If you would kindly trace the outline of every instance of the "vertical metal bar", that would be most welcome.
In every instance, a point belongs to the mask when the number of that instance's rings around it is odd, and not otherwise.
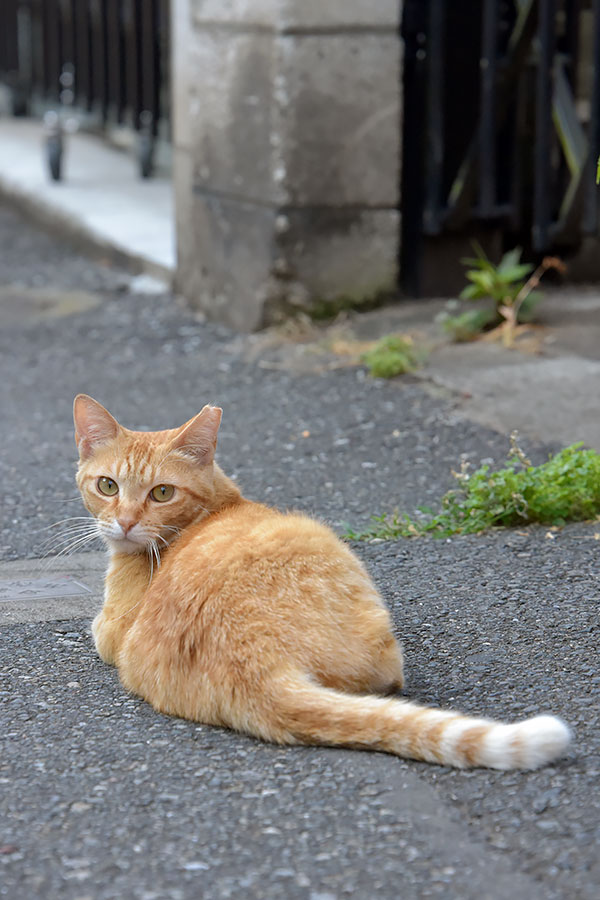
[[[18,71],[19,65],[17,50],[17,7],[16,0],[10,0],[0,4],[0,72],[7,75],[14,77]]]
[[[68,64],[75,65],[75,43],[74,20],[74,13],[72,0],[60,0],[61,49],[62,53],[61,64],[61,71],[64,64]]]
[[[41,42],[44,49],[43,58],[43,66],[41,88],[43,94],[47,94],[49,88],[51,63],[49,58],[51,54],[49,47],[49,3],[42,3],[41,8]]]
[[[34,86],[33,73],[33,59],[32,52],[33,48],[32,29],[32,11],[30,2],[16,4],[16,16],[17,30],[16,41],[17,45],[19,94],[17,105],[19,114],[27,114]]]
[[[9,66],[8,51],[10,23],[10,11],[7,5],[0,5],[0,74],[4,75],[10,70]]]
[[[60,0],[45,0],[43,7],[45,14],[44,42],[45,46],[45,92],[53,99],[58,99],[60,84],[59,79],[61,71],[62,53],[61,13],[59,4]]]
[[[600,0],[593,0],[593,76],[589,131],[590,159],[588,180],[591,182],[585,192],[584,229],[586,233],[594,234],[598,232],[599,218],[599,196],[600,188],[595,185],[597,162],[600,155]]]
[[[444,27],[445,15],[444,0],[430,0],[427,49],[428,69],[428,84],[426,118],[427,122],[427,165],[424,222],[425,230],[432,235],[440,232],[440,216],[442,201],[442,189],[444,150],[444,125],[443,102],[444,78]]]
[[[59,96],[61,88],[60,78],[65,60],[65,30],[64,26],[65,18],[63,7],[69,0],[56,0],[56,22],[57,44],[57,60],[58,68],[57,89]]]
[[[100,0],[90,0],[89,7],[90,41],[90,72],[91,76],[90,87],[90,108],[102,105],[102,83],[104,62],[102,40],[102,10]]]
[[[108,104],[115,119],[119,121],[120,100],[121,96],[120,49],[120,13],[118,0],[107,0],[106,7],[107,76]]]
[[[46,63],[46,49],[44,41],[44,18],[42,6],[42,0],[31,0],[30,6],[31,10],[31,38],[32,78],[34,90],[41,91],[44,83],[44,75]]]
[[[93,105],[99,108],[103,122],[106,122],[108,98],[107,71],[106,13],[106,0],[91,0],[90,10],[92,34],[92,41],[91,45],[92,51],[92,95]]]
[[[481,77],[479,135],[479,215],[489,219],[493,214],[496,203],[496,172],[497,168],[496,149],[496,100],[497,68],[498,0],[484,0],[482,31],[482,50],[480,59]]]
[[[60,76],[61,72],[63,55],[62,50],[62,25],[60,4],[61,0],[45,0],[49,8],[49,31],[48,38],[49,42],[48,55],[51,68],[51,82],[49,86],[50,93],[52,97],[57,99],[60,92]]]
[[[101,5],[102,15],[101,22],[102,28],[101,32],[102,46],[103,70],[103,76],[101,85],[102,91],[102,113],[103,123],[106,124],[108,117],[108,111],[110,99],[109,86],[109,44],[107,14],[107,0],[101,0]]]
[[[401,36],[404,42],[404,63],[401,75],[403,96],[402,151],[401,179],[399,204],[401,208],[401,234],[399,258],[399,271],[403,293],[412,296],[420,296],[423,252],[423,214],[425,195],[425,131],[421,126],[423,111],[426,105],[427,61],[425,47],[427,27],[427,10],[422,0],[405,0],[402,17]]]
[[[151,93],[152,67],[151,63],[152,55],[152,38],[148,35],[147,20],[149,8],[152,4],[152,0],[144,0],[144,2],[138,3],[136,25],[136,37],[138,49],[138,95],[139,99],[138,120],[135,127],[139,127],[139,114],[148,109],[151,113]]]
[[[143,93],[144,89],[143,80],[143,57],[144,51],[142,39],[142,19],[145,0],[134,0],[134,20],[133,39],[135,43],[136,50],[135,55],[136,66],[135,73],[135,103],[133,107],[133,124],[135,129],[139,129],[140,125],[140,116],[144,108],[143,103]]]
[[[169,114],[170,104],[171,77],[170,70],[171,48],[170,19],[170,0],[160,0],[158,29],[159,51],[159,78],[158,119],[165,123],[165,134],[169,136],[170,124],[170,118]]]
[[[118,46],[116,63],[118,66],[118,105],[117,114],[119,123],[123,123],[127,104],[126,77],[126,46],[124,33],[123,12],[122,4],[117,1],[117,36]]]
[[[92,85],[91,60],[91,44],[90,13],[88,0],[82,2],[74,0],[73,7],[75,43],[75,86],[77,101],[80,106],[87,109],[91,107]]]
[[[138,70],[139,48],[137,38],[137,0],[122,0],[122,20],[125,54],[125,87],[126,105],[129,112],[132,126],[137,127],[139,120],[140,103],[139,98],[139,77]]]
[[[582,0],[567,0],[564,11],[565,19],[565,50],[567,57],[565,69],[573,94],[575,94],[577,89],[577,63],[579,47],[579,31]]]
[[[538,32],[538,63],[536,79],[536,128],[534,158],[534,194],[532,240],[535,251],[545,251],[548,247],[548,243],[552,201],[551,194],[552,181],[551,174],[553,71],[555,34],[556,0],[540,0]]]
[[[156,133],[156,122],[158,114],[158,48],[157,43],[158,35],[157,31],[158,21],[156,0],[147,0],[141,6],[138,26],[139,30],[140,64],[139,76],[140,80],[141,111],[152,113],[152,131]]]

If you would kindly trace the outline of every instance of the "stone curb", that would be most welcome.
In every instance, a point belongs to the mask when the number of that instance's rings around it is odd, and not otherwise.
[[[133,275],[147,274],[171,285],[174,277],[173,270],[136,253],[113,244],[106,240],[101,235],[71,214],[60,210],[41,198],[34,196],[8,180],[0,172],[0,197],[6,200],[27,218],[43,228],[64,237],[74,249],[93,259],[121,268]]]
[[[99,609],[102,601],[103,582],[107,559],[106,552],[76,553],[68,557],[51,557],[44,559],[27,559],[0,563],[0,626],[22,623],[37,623],[79,618],[91,619]]]

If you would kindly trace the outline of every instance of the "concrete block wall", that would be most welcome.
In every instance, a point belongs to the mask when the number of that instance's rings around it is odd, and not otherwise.
[[[277,319],[293,306],[310,307],[371,299],[396,288],[399,235],[398,193],[400,157],[400,3],[396,0],[215,0],[172,0],[173,34],[174,134],[179,287],[191,304],[241,330],[254,330]]]

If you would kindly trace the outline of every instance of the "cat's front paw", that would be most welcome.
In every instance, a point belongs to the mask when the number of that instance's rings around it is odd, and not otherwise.
[[[116,664],[115,656],[114,635],[111,635],[111,630],[102,611],[100,612],[93,621],[91,630],[97,652],[103,661],[111,666]]]

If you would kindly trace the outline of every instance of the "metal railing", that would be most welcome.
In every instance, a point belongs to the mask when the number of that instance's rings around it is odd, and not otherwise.
[[[403,173],[403,263],[405,289],[418,294],[423,250],[428,241],[442,241],[445,235],[496,231],[513,244],[520,243],[533,256],[553,251],[570,253],[586,235],[599,233],[598,193],[594,187],[595,160],[600,152],[600,0],[483,0],[479,3],[458,3],[453,0],[405,0],[403,31],[405,43],[405,99]]]
[[[141,174],[145,176],[151,174],[156,137],[169,138],[169,0],[3,0],[0,4],[0,80],[9,88],[13,114],[22,115],[58,105],[69,106],[90,126],[123,125],[137,132]]]

